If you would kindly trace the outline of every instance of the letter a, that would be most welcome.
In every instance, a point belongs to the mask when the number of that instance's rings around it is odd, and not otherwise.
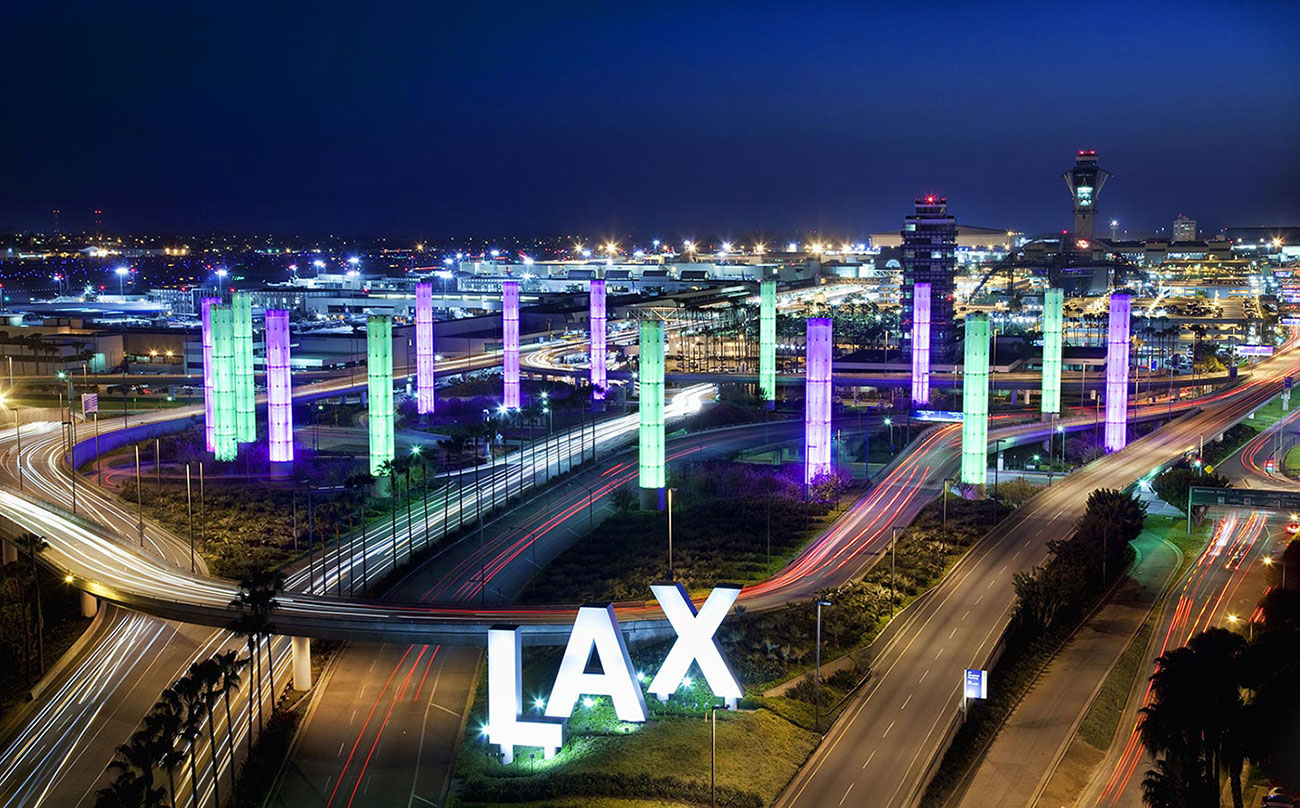
[[[740,593],[740,587],[722,586],[713,589],[698,613],[681,583],[652,585],[651,589],[678,637],[648,690],[662,701],[666,701],[676,690],[686,675],[692,662],[697,662],[713,694],[726,699],[729,706],[734,707],[735,700],[743,696],[743,690],[723,654],[715,636],[717,629]]]
[[[646,722],[647,710],[643,694],[635,679],[633,667],[613,609],[612,604],[582,606],[579,610],[546,708],[547,717],[567,718],[572,712],[575,703],[581,694],[611,696],[619,720],[629,722]],[[594,648],[602,673],[585,673]]]

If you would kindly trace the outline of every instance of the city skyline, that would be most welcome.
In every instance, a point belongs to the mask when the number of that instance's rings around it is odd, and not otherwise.
[[[18,155],[0,211],[0,227],[47,231],[58,208],[65,230],[90,229],[93,210],[102,210],[106,230],[127,231],[341,232],[391,237],[499,233],[660,231],[666,241],[682,234],[808,231],[859,233],[896,229],[919,193],[945,194],[959,223],[1045,233],[1070,227],[1062,173],[1075,149],[1093,148],[1113,175],[1098,213],[1130,233],[1155,234],[1185,213],[1211,233],[1224,226],[1285,225],[1300,219],[1300,160],[1290,146],[1300,128],[1300,59],[1285,38],[1299,17],[1289,4],[1183,6],[1160,3],[1097,6],[1082,19],[1076,7],[1025,7],[1004,15],[942,3],[915,17],[906,8],[786,10],[764,5],[649,10],[633,7],[498,8],[498,14],[416,7],[401,13],[360,10],[347,17],[298,10],[106,9],[91,5],[17,11],[15,25],[30,33],[1,55],[11,107],[23,112],[24,125],[0,134],[0,149]]]

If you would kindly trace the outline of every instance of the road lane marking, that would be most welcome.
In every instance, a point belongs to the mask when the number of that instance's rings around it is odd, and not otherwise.
[[[936,654],[935,657],[936,661],[943,652],[943,648],[940,648]]]
[[[975,603],[977,607],[982,600],[984,596],[985,595],[980,595],[977,599]]]
[[[850,783],[849,787],[846,790],[839,803],[839,805],[843,805],[848,795],[851,791],[854,784]]]
[[[900,710],[905,709],[911,699],[913,694],[909,693],[908,697],[906,699],[903,704],[900,708]]]
[[[923,674],[918,681],[918,684],[924,681],[924,679],[928,676],[929,670],[928,668]]]
[[[865,769],[874,757],[876,750],[873,750],[864,763],[862,764],[861,769]]]
[[[892,720],[891,722],[883,734],[882,738],[886,737],[892,729],[896,722]]]
[[[954,627],[952,631],[949,636],[950,639],[954,637],[958,629],[958,627]]]
[[[963,621],[969,616],[970,612],[969,608],[963,615],[961,619],[959,620]]]

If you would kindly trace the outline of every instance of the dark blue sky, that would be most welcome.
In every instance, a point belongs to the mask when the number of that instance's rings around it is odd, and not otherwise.
[[[1099,212],[1138,233],[1165,226],[1181,211],[1206,225],[1300,223],[1300,3],[1274,2],[774,3],[317,3],[53,2],[9,3],[0,72],[5,118],[0,128],[0,226],[49,227],[49,209],[62,208],[65,230],[89,225],[91,208],[104,208],[107,228],[149,231],[213,229],[415,236],[571,233],[709,238],[796,230],[857,237],[898,226],[918,192],[944,193],[960,221],[1036,232],[1069,226],[1069,201],[1061,175],[1077,148],[1095,148],[1114,177],[1100,197]]]

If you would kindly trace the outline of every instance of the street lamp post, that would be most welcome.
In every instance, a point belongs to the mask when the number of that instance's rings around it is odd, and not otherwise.
[[[723,705],[710,705],[711,741],[710,784],[710,804],[711,808],[715,808],[716,804],[716,714],[719,709],[724,709]]]
[[[823,607],[832,605],[829,601],[819,599],[816,604],[817,611],[816,620],[815,662],[814,683],[815,722],[814,731],[820,733],[820,684],[821,612]]]
[[[894,615],[896,606],[896,590],[895,586],[896,574],[896,547],[898,532],[904,528],[898,525],[892,526],[891,544],[890,546],[891,554],[890,591],[891,619]]]
[[[671,583],[674,579],[673,554],[672,527],[673,499],[674,489],[668,487],[667,492],[667,529],[668,551],[668,579]]]
[[[893,429],[892,418],[885,416],[884,421],[885,425],[889,428],[890,442],[890,447],[891,455],[895,450],[894,433]]]
[[[1001,461],[1000,444],[1004,439],[999,438],[994,440],[995,446],[995,473],[994,498],[996,499],[998,492],[999,470],[1000,472]]]

